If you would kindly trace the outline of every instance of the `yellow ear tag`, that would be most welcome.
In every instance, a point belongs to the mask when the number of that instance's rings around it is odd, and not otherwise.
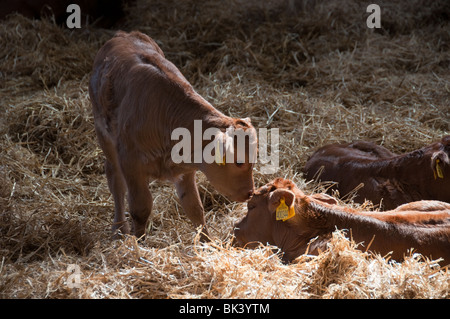
[[[225,156],[224,154],[222,158],[221,156],[220,145],[220,143],[218,139],[217,142],[215,156],[215,162],[220,166],[225,165]]]
[[[439,164],[440,163],[440,159],[436,159],[436,172],[438,177],[442,179],[444,178],[444,176],[441,168]],[[436,175],[435,178],[436,180]]]
[[[295,212],[294,205],[293,205],[290,207],[289,207],[285,204],[285,200],[286,199],[282,198],[279,205],[276,209],[276,220],[280,220],[285,221],[288,219],[292,218],[295,214]]]

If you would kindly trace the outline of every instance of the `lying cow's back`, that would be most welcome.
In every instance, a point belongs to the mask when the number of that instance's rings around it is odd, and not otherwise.
[[[390,152],[385,148],[369,142],[362,142],[326,145],[315,152],[309,159],[303,171],[307,179],[319,179],[323,181],[332,181],[338,183],[331,189],[337,189],[342,196],[357,190],[354,200],[360,203],[367,199],[376,204],[382,203],[382,209],[393,209],[402,204],[414,201],[425,200],[436,200],[450,202],[450,194],[447,190],[450,185],[450,163],[449,159],[450,149],[450,137],[446,136],[440,141],[409,153],[397,155]]]
[[[314,169],[320,165],[343,166],[350,163],[364,162],[371,162],[374,160],[391,158],[397,155],[381,146],[365,141],[357,141],[350,143],[341,143],[343,144],[336,143],[323,146],[314,152],[309,158],[305,166],[304,171],[307,175],[308,178],[313,178]]]
[[[364,165],[380,159],[388,159],[397,155],[384,148],[369,142],[361,141],[355,141],[357,142],[339,144],[337,143],[324,146],[313,153],[308,160],[303,170],[306,180],[318,179],[325,181],[331,181],[339,183],[331,189],[338,189],[342,197],[355,189],[360,184],[369,185],[370,188],[374,187],[378,182],[373,176],[367,173]],[[382,197],[377,194],[365,194],[364,189],[360,189],[357,198],[364,200],[364,196],[369,195],[373,202],[379,202]]]

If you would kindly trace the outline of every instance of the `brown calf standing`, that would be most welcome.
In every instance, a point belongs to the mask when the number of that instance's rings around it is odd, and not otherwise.
[[[366,214],[356,210],[336,205],[334,200],[328,196],[316,195],[308,196],[298,189],[293,182],[279,178],[255,191],[254,195],[248,203],[248,213],[240,222],[235,225],[235,237],[238,245],[251,247],[260,243],[274,245],[280,248],[284,252],[283,261],[291,261],[303,253],[317,254],[319,249],[324,250],[331,235],[336,229],[348,229],[355,242],[359,243],[363,242],[366,247],[370,244],[369,250],[385,255],[392,251],[392,258],[398,261],[402,260],[409,249],[414,248],[425,256],[436,258],[443,258],[445,264],[450,264],[450,204],[434,202],[417,202],[411,205],[387,213],[388,221],[375,218],[377,214],[370,216],[370,212]],[[277,220],[278,212],[282,200],[289,207],[293,207],[296,214],[285,220]],[[401,218],[398,223],[396,217]]]
[[[128,189],[128,202],[134,228],[134,234],[139,237],[145,233],[145,226],[152,209],[152,197],[148,187],[149,180],[168,180],[174,183],[184,211],[195,226],[205,226],[203,208],[195,181],[195,172],[200,169],[216,189],[232,200],[245,201],[251,196],[254,188],[252,169],[253,165],[249,160],[249,153],[245,153],[245,162],[228,163],[219,166],[217,162],[207,163],[201,155],[200,161],[175,163],[171,155],[173,147],[178,142],[172,139],[172,132],[177,128],[185,128],[194,135],[194,120],[201,120],[202,133],[209,128],[216,128],[220,130],[226,148],[235,136],[224,133],[228,128],[250,130],[256,141],[256,133],[249,119],[236,119],[226,116],[213,107],[196,92],[176,67],[164,57],[162,50],[150,37],[138,32],[127,33],[118,32],[113,38],[105,43],[96,56],[89,88],[89,92],[93,107],[95,128],[100,145],[106,157],[105,168],[109,187],[115,200],[115,214],[113,231],[119,230],[123,233],[129,233],[129,228],[124,211],[124,195]],[[200,148],[193,142],[192,152],[201,152],[211,140],[201,142]]]
[[[369,200],[376,204],[381,203],[381,209],[393,209],[402,204],[414,201],[425,200],[434,200],[450,202],[450,136],[445,136],[438,142],[406,154],[398,155],[392,153],[383,147],[367,142],[359,142],[327,145],[317,150],[309,159],[303,171],[307,179],[313,179],[318,176],[323,181],[330,181],[337,182],[337,185],[330,189],[337,189],[341,195],[346,195],[362,183],[363,187],[358,190],[354,200],[359,203]]]

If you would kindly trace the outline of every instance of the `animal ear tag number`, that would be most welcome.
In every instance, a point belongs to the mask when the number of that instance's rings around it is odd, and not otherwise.
[[[225,155],[221,156],[221,152],[220,143],[218,139],[217,142],[215,152],[215,162],[220,166],[225,165]]]
[[[440,178],[443,179],[444,177],[441,166],[439,165],[440,161],[440,159],[436,159],[435,165],[436,173],[435,171],[434,176],[435,180],[437,178],[436,175]]]
[[[295,212],[294,205],[293,205],[290,207],[287,206],[283,197],[282,199],[281,197],[279,206],[276,209],[276,220],[280,220],[285,221],[291,218],[295,215]]]

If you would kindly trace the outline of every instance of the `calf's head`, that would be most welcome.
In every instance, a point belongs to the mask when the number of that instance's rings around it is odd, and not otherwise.
[[[210,150],[215,154],[213,163],[203,163],[201,169],[215,189],[228,198],[232,200],[243,202],[249,199],[253,193],[254,189],[253,172],[253,166],[256,159],[257,145],[257,139],[256,132],[249,119],[235,119],[233,124],[224,131],[215,136],[215,142],[214,149]]]

